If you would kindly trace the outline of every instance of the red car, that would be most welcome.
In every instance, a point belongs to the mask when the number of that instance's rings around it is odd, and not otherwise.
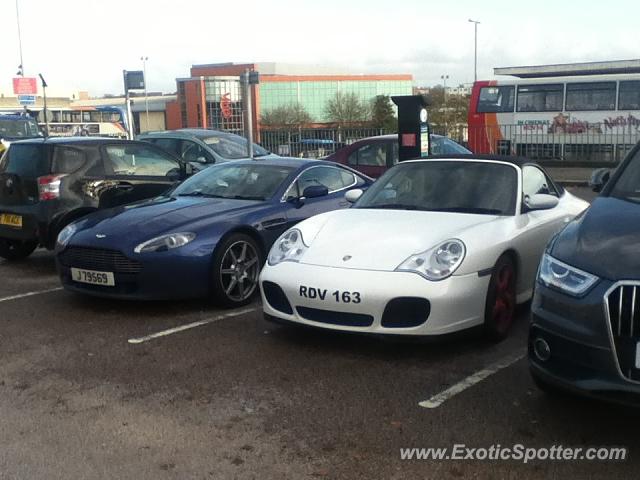
[[[398,137],[394,134],[366,138],[353,143],[340,149],[324,159],[346,165],[368,176],[375,178],[379,177],[389,168],[398,163]],[[431,134],[431,147],[433,155],[448,154],[471,154],[472,152],[446,137]]]

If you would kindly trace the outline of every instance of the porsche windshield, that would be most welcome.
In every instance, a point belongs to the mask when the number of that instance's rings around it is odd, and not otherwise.
[[[518,180],[517,169],[510,165],[495,163],[454,160],[444,161],[410,162],[396,166],[379,179],[358,201],[354,208],[410,210],[453,212],[496,215],[513,215],[515,211]]]
[[[640,203],[640,151],[638,151],[627,165],[610,192],[610,196],[624,200]]]
[[[170,196],[204,196],[208,197],[255,200],[265,200],[272,197],[294,169],[290,167],[274,165],[267,165],[254,162],[250,164],[227,164],[211,167],[185,181],[172,192]]]

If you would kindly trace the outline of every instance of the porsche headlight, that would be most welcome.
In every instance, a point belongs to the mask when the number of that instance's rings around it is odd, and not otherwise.
[[[142,243],[135,247],[134,252],[137,253],[160,252],[169,250],[181,247],[191,242],[196,238],[196,234],[191,232],[184,232],[180,233],[173,233],[159,236]]]
[[[308,247],[305,244],[302,237],[302,233],[297,229],[291,229],[281,236],[272,247],[268,257],[268,261],[269,265],[273,266],[285,261],[298,262]]]
[[[466,253],[466,248],[463,242],[457,239],[450,239],[424,252],[413,255],[408,258],[396,268],[396,271],[404,271],[416,273],[431,281],[437,281],[445,279],[452,275],[462,263]]]
[[[62,229],[58,235],[56,243],[59,247],[63,247],[67,245],[72,236],[77,232],[77,225],[73,224],[68,225]]]
[[[540,282],[547,286],[553,287],[573,296],[580,296],[587,292],[598,280],[597,276],[591,274],[564,263],[545,253],[542,259],[538,274],[538,278]]]

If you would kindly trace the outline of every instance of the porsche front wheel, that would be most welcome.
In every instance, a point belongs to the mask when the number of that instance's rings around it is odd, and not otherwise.
[[[228,307],[236,307],[248,304],[258,289],[258,280],[263,261],[262,251],[252,237],[244,234],[234,234],[227,238],[219,247],[214,255],[213,274],[213,295],[216,303]]]
[[[516,306],[516,269],[513,261],[509,255],[502,255],[498,260],[494,266],[489,285],[486,299],[484,327],[485,333],[490,340],[495,341],[500,341],[507,337],[509,331],[514,321]]]

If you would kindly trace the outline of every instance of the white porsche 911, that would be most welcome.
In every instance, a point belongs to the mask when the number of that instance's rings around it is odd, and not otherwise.
[[[587,207],[587,203],[554,184],[540,167],[524,160],[484,157],[461,159],[444,158],[404,162],[392,168],[364,193],[358,189],[347,192],[346,199],[355,203],[352,208],[325,213],[303,221],[283,234],[271,249],[260,279],[264,313],[267,320],[291,322],[329,329],[381,334],[440,335],[480,325],[496,341],[505,337],[513,321],[516,304],[527,301],[531,297],[538,264],[546,244],[552,235]]]

